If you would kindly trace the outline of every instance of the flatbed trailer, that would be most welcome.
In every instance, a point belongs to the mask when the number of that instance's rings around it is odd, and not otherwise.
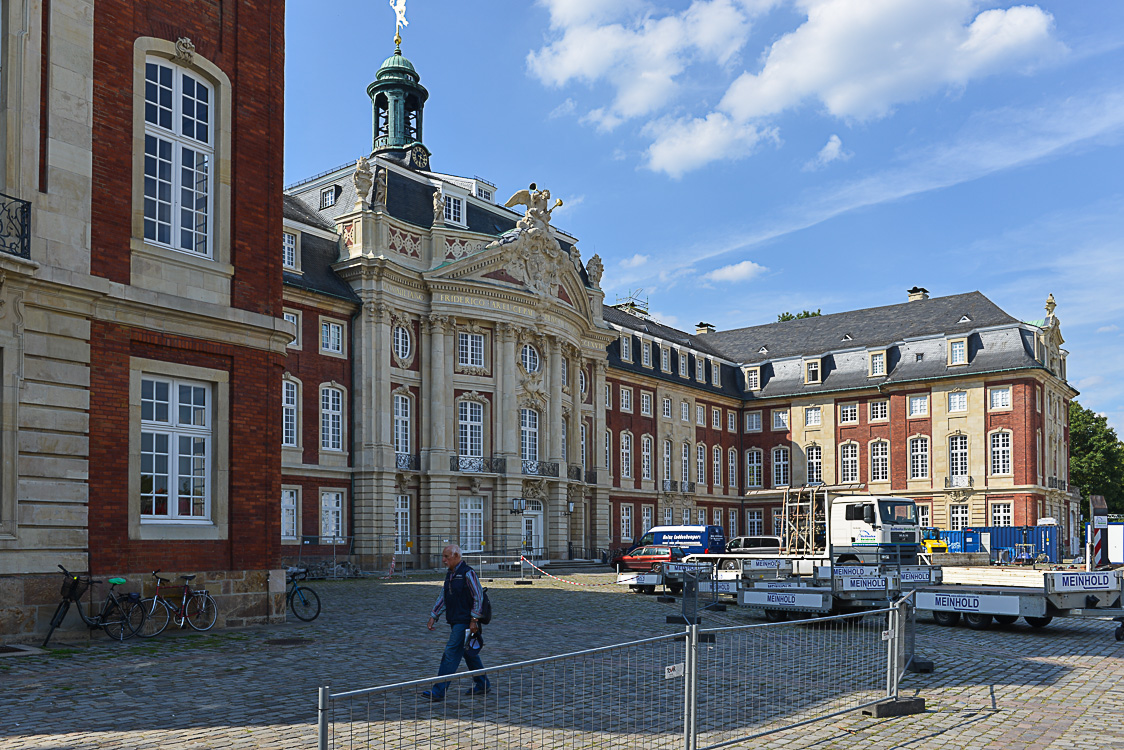
[[[1094,572],[1072,571],[1044,571],[1042,586],[1000,586],[969,584],[946,584],[917,587],[916,592],[916,606],[918,610],[930,611],[938,624],[951,627],[962,621],[971,629],[986,629],[996,622],[1005,625],[1014,624],[1021,616],[1028,625],[1038,628],[1045,627],[1056,617],[1111,619],[1120,623],[1114,632],[1117,641],[1124,640],[1124,602],[1121,598],[1124,582],[1120,570]]]

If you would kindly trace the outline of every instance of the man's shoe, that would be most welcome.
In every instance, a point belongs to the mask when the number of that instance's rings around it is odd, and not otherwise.
[[[435,691],[427,690],[421,693],[422,697],[432,702],[444,702],[444,695],[435,693]]]
[[[484,695],[490,692],[490,685],[485,687],[481,687],[477,685],[465,691],[465,695],[470,696],[477,696]]]

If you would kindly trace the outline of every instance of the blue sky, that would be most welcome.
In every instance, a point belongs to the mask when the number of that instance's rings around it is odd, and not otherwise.
[[[1068,373],[1084,405],[1102,413],[1124,435],[1124,7],[1115,0],[1026,4],[959,0],[565,0],[407,0],[403,47],[430,92],[423,135],[437,171],[487,178],[499,186],[500,201],[533,180],[566,201],[554,222],[579,238],[583,258],[601,254],[608,302],[640,288],[656,318],[689,331],[701,319],[724,329],[770,322],[783,310],[820,309],[825,313],[904,302],[907,288],[920,284],[937,297],[978,289],[1015,317],[1039,320],[1047,294],[1054,293],[1069,355]],[[286,107],[286,182],[351,162],[371,149],[370,103],[364,91],[382,60],[393,51],[394,13],[385,0],[288,3]]]

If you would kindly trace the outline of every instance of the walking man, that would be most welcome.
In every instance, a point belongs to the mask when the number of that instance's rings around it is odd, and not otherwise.
[[[477,649],[466,650],[467,633],[479,636],[481,628],[480,621],[483,604],[483,592],[476,572],[462,560],[462,553],[458,545],[452,544],[445,547],[442,553],[442,561],[447,570],[442,592],[437,599],[427,624],[429,630],[434,630],[438,618],[443,610],[451,629],[450,636],[445,648],[438,675],[455,674],[463,657],[470,670],[479,670],[484,668]],[[437,683],[429,690],[423,692],[422,696],[434,702],[443,701],[450,681]],[[466,695],[483,695],[489,692],[490,684],[486,675],[474,677],[474,686],[466,691]]]

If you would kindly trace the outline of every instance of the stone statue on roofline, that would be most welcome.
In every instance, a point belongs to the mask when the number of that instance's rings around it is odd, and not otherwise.
[[[444,224],[445,216],[445,199],[442,191],[438,189],[434,191],[433,204],[433,224],[436,226]]]
[[[487,246],[489,248],[503,247],[503,256],[508,272],[525,283],[534,292],[543,296],[556,294],[559,281],[560,262],[570,257],[563,250],[550,223],[553,210],[563,205],[559,199],[551,206],[549,190],[538,190],[535,183],[531,183],[529,189],[519,191],[506,202],[505,207],[511,208],[519,204],[526,207],[524,216],[517,222],[515,227]]]
[[[355,170],[352,177],[354,186],[356,191],[356,200],[354,208],[361,211],[365,205],[373,183],[373,176],[369,161],[366,157],[360,157],[357,161]]]
[[[604,269],[602,261],[599,254],[594,254],[590,259],[586,266],[586,270],[591,284],[596,288],[600,288],[600,281],[602,277]]]
[[[374,203],[376,206],[385,207],[387,198],[388,176],[388,169],[384,167],[378,170],[377,176],[375,182],[375,188]]]

